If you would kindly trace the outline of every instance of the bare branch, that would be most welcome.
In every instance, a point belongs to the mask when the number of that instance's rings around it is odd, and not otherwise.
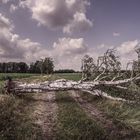
[[[95,81],[96,81],[106,72],[105,68],[102,73],[97,76],[94,80]]]

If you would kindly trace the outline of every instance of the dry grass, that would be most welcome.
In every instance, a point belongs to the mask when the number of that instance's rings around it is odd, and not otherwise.
[[[18,139],[27,140],[40,140],[41,138],[41,130],[39,126],[34,124],[34,123],[31,117],[30,119],[30,114],[31,110],[30,110],[28,99],[26,102],[26,98],[21,97],[21,98],[8,95],[6,95],[1,96],[2,99],[0,103],[0,140],[20,140]]]

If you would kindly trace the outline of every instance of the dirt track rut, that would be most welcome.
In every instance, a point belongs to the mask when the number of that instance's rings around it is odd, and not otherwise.
[[[37,101],[35,106],[35,110],[33,114],[33,116],[35,119],[35,123],[39,125],[42,129],[43,133],[43,136],[44,140],[52,140],[53,138],[53,133],[54,127],[56,120],[57,110],[57,106],[55,102],[55,92],[50,92],[46,93],[36,94],[34,97],[35,100]]]
[[[116,140],[123,138],[125,140],[125,137],[129,135],[129,131],[127,132],[126,128],[124,131],[122,128],[122,131],[120,127],[115,124],[114,124],[112,120],[108,118],[107,117],[104,112],[102,112],[96,108],[93,104],[86,101],[81,98],[79,92],[75,91],[70,91],[69,90],[70,94],[79,105],[86,113],[87,115],[95,120],[103,127],[106,132],[108,136],[106,137],[110,138],[111,136],[111,140],[114,136],[114,139],[118,139]]]

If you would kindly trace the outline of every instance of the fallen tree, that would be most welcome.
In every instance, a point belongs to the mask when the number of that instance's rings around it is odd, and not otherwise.
[[[100,97],[108,98],[108,99],[120,101],[128,101],[126,100],[121,98],[117,98],[110,96],[106,93],[101,91],[102,90],[97,90],[97,86],[102,86],[100,85],[109,86],[116,86],[116,87],[121,84],[125,84],[126,83],[131,82],[131,79],[122,80],[110,82],[111,81],[99,81],[93,82],[95,81],[79,82],[69,80],[61,79],[59,80],[51,81],[47,81],[39,83],[29,83],[31,84],[24,83],[20,83],[16,86],[15,91],[17,93],[39,93],[51,91],[55,91],[70,90],[78,90],[90,93],[91,94]],[[140,80],[140,77],[137,78],[133,80]]]
[[[98,57],[96,64],[92,57],[89,57],[87,54],[82,60],[82,79],[79,81],[78,82],[70,80],[63,79],[52,81],[48,81],[37,83],[29,83],[31,84],[23,83],[18,83],[14,89],[16,93],[22,93],[43,92],[50,91],[69,90],[82,90],[86,91],[90,93],[97,93],[94,95],[106,97],[106,98],[115,99],[112,97],[106,95],[108,94],[102,92],[102,94],[96,94],[100,92],[97,92],[97,90],[100,89],[100,86],[109,86],[116,87],[120,89],[126,89],[127,91],[127,85],[133,83],[131,82],[140,81],[140,75],[135,73],[134,74],[133,63],[128,63],[126,69],[126,71],[122,73],[121,70],[121,64],[119,60],[119,57],[115,55],[115,51],[113,49],[109,49],[103,56]],[[132,69],[130,72],[127,70],[129,65],[132,65]],[[125,74],[130,75],[129,78],[122,78],[127,75]],[[123,101],[124,101],[124,99],[120,99]]]
[[[118,85],[125,84],[133,81],[132,80],[132,79],[128,79],[115,81],[95,81],[97,82],[91,81],[84,82],[78,81],[79,82],[69,80],[61,79],[59,80],[51,81],[47,81],[39,83],[33,83],[29,84],[25,83],[21,83],[17,84],[16,88],[15,89],[15,90],[21,92],[19,91],[24,92],[38,92],[47,91],[51,91],[56,90],[54,91],[61,90],[81,90],[79,89],[87,90],[91,91],[97,88],[97,86],[103,86],[101,85],[108,86],[114,86],[120,88],[122,88]],[[140,77],[136,77],[138,78],[133,79],[134,81],[140,80]],[[125,88],[126,87],[122,87],[124,90]]]

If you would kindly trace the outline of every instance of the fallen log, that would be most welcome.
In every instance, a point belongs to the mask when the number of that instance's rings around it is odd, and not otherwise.
[[[25,83],[21,83],[20,81],[19,85],[18,83],[15,89],[15,93],[42,93],[50,91],[57,91],[74,90],[78,90],[86,92],[92,94],[92,95],[102,97],[113,100],[127,102],[133,102],[121,98],[113,97],[102,91],[96,89],[97,85],[99,87],[100,85],[115,86],[119,88],[126,89],[126,88],[119,85],[120,83],[123,84],[127,82],[130,82],[130,79],[121,80],[115,81],[109,82],[111,81],[106,81],[98,82],[100,81],[92,82],[94,81],[82,82],[78,82],[70,80],[60,79],[61,80],[51,81],[47,81],[39,83],[31,83],[29,84]],[[138,79],[139,81],[140,77],[136,79],[137,81]]]
[[[43,92],[50,91],[67,90],[87,90],[92,91],[96,89],[96,87],[103,86],[101,85],[110,86],[115,86],[120,88],[127,89],[127,88],[121,86],[121,84],[123,84],[127,83],[132,82],[132,79],[127,79],[115,81],[92,81],[82,82],[78,81],[78,82],[70,80],[61,79],[59,80],[51,81],[47,81],[39,83],[28,83],[30,84],[25,83],[21,83],[17,84],[16,88],[15,89],[16,92]],[[134,78],[133,80],[140,80],[140,77],[136,77],[138,78]]]

